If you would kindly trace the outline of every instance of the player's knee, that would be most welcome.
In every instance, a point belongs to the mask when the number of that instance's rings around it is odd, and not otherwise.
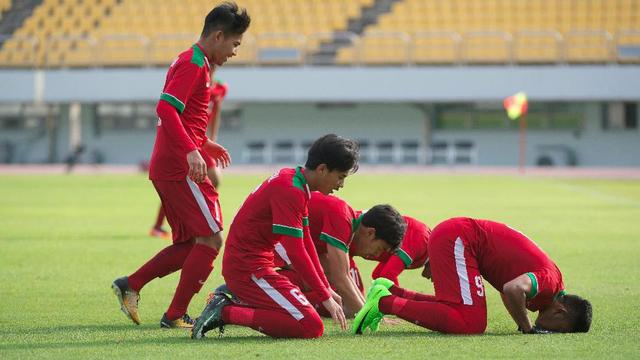
[[[219,251],[222,247],[223,244],[222,233],[220,232],[217,233],[211,236],[205,237],[198,237],[195,242],[198,243],[203,244],[212,248]]]
[[[302,335],[301,337],[306,338],[318,338],[322,336],[324,331],[324,325],[320,317],[317,313],[313,312],[313,313],[306,315],[300,322],[303,328]]]

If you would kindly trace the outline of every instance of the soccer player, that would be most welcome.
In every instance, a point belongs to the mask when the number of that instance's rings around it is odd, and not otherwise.
[[[228,91],[228,85],[214,77],[214,85],[210,87],[210,101],[208,107],[208,115],[209,119],[207,127],[207,135],[212,141],[217,142],[217,135],[219,127],[219,117],[221,104],[225,97]],[[207,176],[216,190],[220,189],[221,173],[214,159],[204,151],[200,150],[200,154],[205,161],[207,169]],[[169,239],[171,235],[163,227],[165,216],[164,208],[161,203],[159,208],[155,223],[149,233],[150,236]]]
[[[249,195],[235,217],[231,225],[223,258],[222,274],[230,291],[237,297],[241,304],[232,304],[225,294],[216,294],[205,308],[192,329],[192,338],[202,338],[207,331],[229,324],[246,326],[275,338],[316,338],[322,335],[325,328],[320,317],[298,287],[292,284],[288,278],[275,272],[274,251],[278,252],[290,261],[334,319],[345,330],[346,322],[339,296],[331,289],[323,272],[308,229],[308,203],[313,190],[328,194],[343,187],[346,177],[357,170],[358,147],[356,142],[330,133],[316,140],[310,148],[305,166],[292,169],[286,168],[271,176]]]
[[[396,286],[389,280],[382,278],[375,280],[369,292],[365,305],[357,315],[353,325],[353,332],[360,333],[368,327],[375,332],[383,315],[392,314],[430,330],[454,334],[479,334],[485,331],[487,321],[485,293],[483,277],[500,292],[504,304],[520,331],[526,334],[557,332],[587,332],[590,328],[592,312],[591,303],[577,296],[565,294],[561,271],[544,251],[522,233],[498,222],[467,218],[452,218],[436,226],[431,235],[428,247],[430,263],[425,266],[424,276],[432,278],[435,290],[435,296],[416,293]],[[537,320],[532,326],[526,310],[538,312]]]
[[[406,269],[415,269],[422,268],[428,260],[428,243],[431,232],[431,230],[427,225],[416,219],[408,216],[404,216],[407,228],[399,248],[392,252],[383,252],[379,256],[371,257],[355,254],[369,260],[378,261],[379,263],[373,271],[371,276],[374,279],[382,277],[392,280],[396,286],[399,286],[398,276]]]
[[[364,213],[355,211],[342,199],[336,196],[326,195],[313,191],[309,205],[309,229],[324,272],[328,279],[331,286],[342,298],[344,312],[346,317],[352,317],[364,305],[364,295],[363,288],[359,273],[352,256],[361,256],[367,258],[377,258],[395,251],[400,246],[406,227],[405,219],[391,205],[376,205]],[[294,268],[290,268],[291,263],[285,260],[285,268],[278,273],[286,276],[306,294],[307,286]],[[312,292],[307,297],[321,315],[326,316],[329,314]]]
[[[222,245],[222,219],[217,192],[206,176],[206,164],[200,152],[204,150],[224,168],[230,161],[227,151],[221,146],[206,137],[205,133],[208,121],[207,108],[210,97],[210,63],[220,66],[235,54],[250,23],[250,18],[245,9],[240,10],[235,3],[227,2],[215,7],[206,17],[200,40],[189,49],[179,55],[168,71],[164,88],[157,106],[158,122],[157,135],[150,163],[150,178],[160,198],[173,233],[173,245],[166,247],[131,275],[119,278],[113,282],[112,287],[120,303],[122,311],[136,324],[140,323],[138,308],[139,292],[148,282],[181,269],[180,279],[172,301],[159,323],[163,328],[191,327],[193,322],[187,314],[187,308],[193,296],[199,291],[213,269],[213,263]]]

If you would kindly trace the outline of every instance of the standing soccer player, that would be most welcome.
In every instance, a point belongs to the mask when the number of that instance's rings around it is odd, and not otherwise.
[[[213,269],[213,263],[222,245],[222,217],[216,190],[206,176],[207,168],[200,151],[206,152],[223,167],[231,161],[225,148],[205,137],[208,120],[207,108],[210,98],[210,79],[211,63],[220,66],[235,54],[250,23],[250,18],[245,9],[239,9],[235,3],[225,2],[212,10],[205,18],[203,30],[199,41],[177,58],[168,71],[165,84],[157,106],[158,122],[157,135],[150,164],[150,178],[159,195],[173,234],[173,245],[166,247],[131,275],[119,278],[113,282],[112,287],[121,305],[121,309],[134,323],[139,324],[138,303],[140,290],[150,281],[182,269],[180,279],[172,301],[159,323],[163,328],[190,327],[194,324],[187,314],[187,308],[193,296],[199,291]]]
[[[207,137],[217,143],[217,137],[220,121],[219,117],[221,104],[227,94],[228,86],[220,80],[212,76],[214,85],[210,87],[210,100],[208,108],[208,113],[209,119],[207,127]],[[216,190],[220,189],[221,173],[214,159],[204,151],[200,150],[200,154],[205,161],[207,169],[207,176]],[[149,233],[150,236],[162,238],[166,239],[170,238],[171,234],[162,227],[165,219],[165,213],[162,203],[159,208],[155,223]]]
[[[367,301],[354,321],[353,332],[360,333],[368,327],[375,332],[383,314],[392,314],[423,327],[444,333],[459,334],[478,334],[484,332],[487,324],[485,291],[483,277],[500,292],[504,305],[522,333],[575,332],[587,332],[590,328],[592,313],[591,303],[577,296],[565,294],[561,271],[544,251],[523,234],[503,224],[491,221],[467,218],[452,218],[436,226],[431,235],[428,247],[429,261],[422,275],[432,278],[435,290],[435,296],[417,293],[397,287],[389,280],[382,278],[375,280],[367,297]],[[527,310],[540,312],[533,326],[529,320]]]
[[[229,324],[247,326],[275,338],[315,338],[322,335],[324,328],[322,320],[299,288],[292,284],[288,278],[275,272],[274,255],[276,251],[291,262],[305,283],[309,285],[334,320],[345,330],[346,323],[339,296],[331,289],[323,272],[308,229],[308,203],[313,190],[328,194],[343,187],[345,178],[357,169],[358,149],[356,142],[331,134],[316,140],[309,150],[305,167],[286,168],[273,175],[250,194],[236,215],[230,229],[224,255],[222,272],[229,289],[242,304],[232,304],[225,294],[216,294],[198,318],[192,330],[192,338],[202,338],[207,331]]]

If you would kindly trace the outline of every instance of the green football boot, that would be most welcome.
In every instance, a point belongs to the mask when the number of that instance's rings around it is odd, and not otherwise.
[[[374,280],[373,281],[368,293],[367,294],[367,298],[373,287],[377,285],[381,285],[388,289],[390,289],[394,284],[394,282],[388,279],[383,277],[379,277]]]
[[[357,313],[353,323],[352,330],[352,334],[362,334],[367,327],[371,327],[372,331],[378,331],[379,323],[384,315],[379,310],[379,302],[382,297],[391,295],[390,291],[383,285],[375,285],[370,289],[365,303],[361,310]]]

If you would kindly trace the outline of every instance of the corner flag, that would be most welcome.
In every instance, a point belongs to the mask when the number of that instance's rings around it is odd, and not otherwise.
[[[515,93],[516,94],[506,98],[503,103],[504,107],[507,112],[508,117],[512,120],[516,120],[527,113],[528,109],[528,102],[526,93],[522,92]]]

